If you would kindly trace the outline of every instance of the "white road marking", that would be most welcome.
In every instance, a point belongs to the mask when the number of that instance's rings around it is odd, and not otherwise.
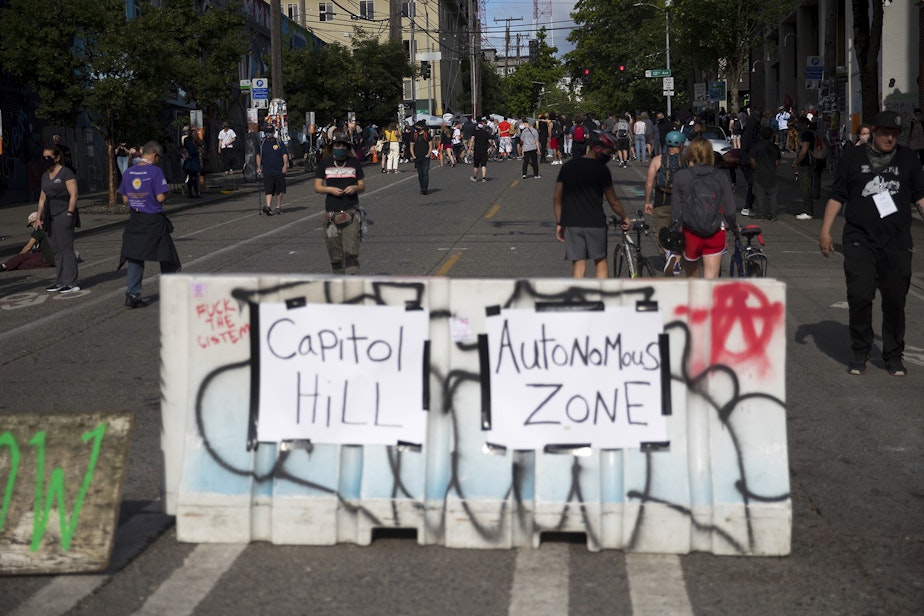
[[[675,555],[655,554],[626,554],[626,566],[633,616],[659,616],[667,614],[674,616],[693,616],[693,611],[688,598],[679,557]]]
[[[543,543],[539,549],[520,548],[517,555],[511,591],[511,599],[508,612],[509,616],[540,616],[544,615],[557,616],[568,613],[569,584],[568,580],[570,552],[568,544],[554,543]]]
[[[213,588],[220,578],[232,565],[248,544],[241,544],[200,544],[186,559],[182,567],[178,568],[148,599],[140,610],[134,613],[139,616],[160,616],[167,614],[174,616],[192,615],[195,609]]]
[[[112,576],[104,574],[87,574],[85,575],[59,575],[10,613],[9,616],[58,616],[66,613],[72,609],[82,600],[93,592]],[[172,518],[148,508],[145,512],[132,517],[117,530],[110,569],[117,571],[124,567],[128,562],[146,548],[149,542],[163,532],[166,527],[172,524]]]

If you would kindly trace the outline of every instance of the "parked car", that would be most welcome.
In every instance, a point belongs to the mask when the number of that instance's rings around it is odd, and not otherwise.
[[[705,125],[703,135],[712,145],[715,157],[715,166],[726,169],[737,168],[740,163],[740,153],[738,149],[732,148],[731,144],[725,132],[721,127],[712,125]]]

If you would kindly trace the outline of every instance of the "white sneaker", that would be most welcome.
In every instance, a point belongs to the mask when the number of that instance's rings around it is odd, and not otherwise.
[[[752,214],[751,210],[747,208],[743,208],[740,212],[741,215],[745,216],[750,217]]]
[[[75,293],[81,290],[80,286],[76,284],[72,286],[65,286],[61,288],[58,292],[63,295]]]
[[[521,179],[524,179],[528,177],[525,174],[521,176]]]
[[[794,217],[798,220],[810,220],[813,218],[810,214],[802,212]]]

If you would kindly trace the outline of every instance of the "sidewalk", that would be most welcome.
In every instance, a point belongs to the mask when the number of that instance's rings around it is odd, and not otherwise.
[[[219,173],[205,174],[206,188],[201,191],[202,199],[192,199],[185,196],[183,184],[171,184],[172,191],[164,205],[165,212],[169,213],[220,201],[241,195],[250,194],[262,189],[262,182],[246,182],[240,173],[229,176]],[[37,211],[37,201],[0,206],[0,260],[5,260],[19,252],[28,241],[31,229],[27,227],[27,221],[30,214]],[[77,230],[78,237],[96,231],[124,225],[128,219],[128,213],[99,213],[109,196],[106,191],[79,194],[77,206],[80,213],[81,227]],[[300,181],[301,167],[295,171]]]

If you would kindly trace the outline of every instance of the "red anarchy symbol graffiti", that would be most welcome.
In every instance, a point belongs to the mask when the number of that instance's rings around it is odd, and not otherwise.
[[[723,364],[735,366],[748,362],[756,362],[758,370],[763,374],[770,368],[771,362],[767,352],[777,326],[784,323],[784,308],[782,302],[770,302],[765,294],[755,285],[747,283],[730,283],[716,286],[713,290],[713,303],[711,308],[691,308],[684,306],[677,307],[676,313],[679,317],[688,314],[691,326],[711,321],[711,353],[710,364]]]

